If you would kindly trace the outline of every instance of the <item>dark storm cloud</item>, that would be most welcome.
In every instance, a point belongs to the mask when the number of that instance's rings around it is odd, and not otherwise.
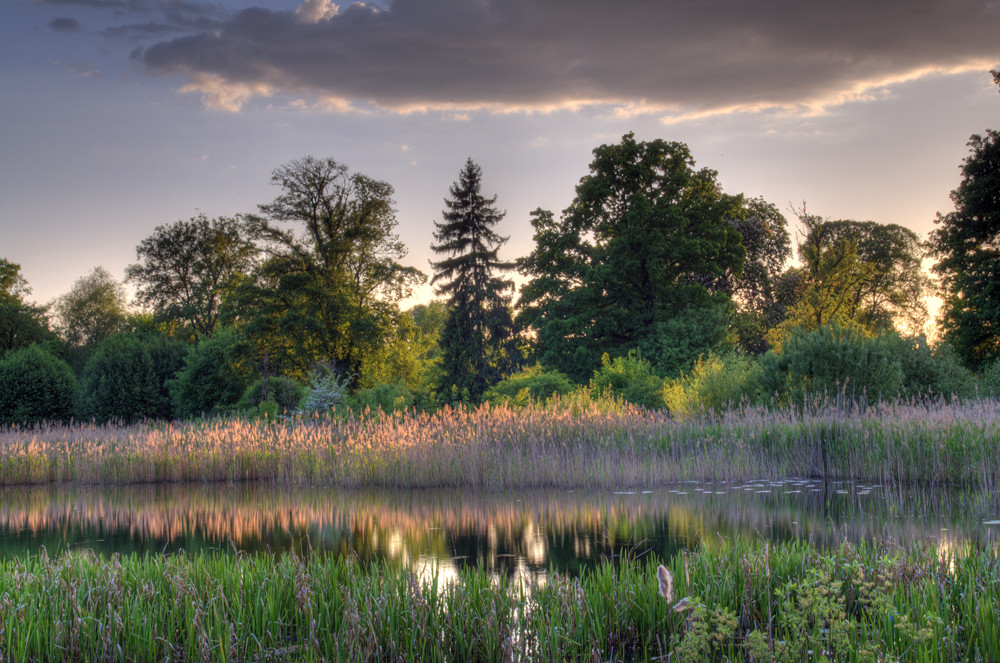
[[[58,32],[75,32],[80,30],[80,24],[76,19],[70,18],[56,18],[49,22],[49,28]]]
[[[1000,61],[1000,2],[977,0],[816,0],[649,0],[626,2],[594,0],[396,0],[386,12],[356,4],[336,12],[327,0],[307,0],[297,13],[250,8],[231,16],[219,29],[160,42],[144,50],[143,61],[149,72],[187,76],[186,89],[203,90],[208,101],[228,98],[230,108],[253,94],[293,93],[360,101],[392,108],[542,108],[591,103],[632,104],[689,111],[808,104],[850,97],[883,82],[905,79],[927,71],[983,67]]]

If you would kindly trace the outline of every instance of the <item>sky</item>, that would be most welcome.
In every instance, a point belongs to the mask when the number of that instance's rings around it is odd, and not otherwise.
[[[158,226],[204,213],[210,217],[250,212],[279,195],[269,178],[274,168],[307,155],[332,158],[394,187],[399,233],[409,250],[405,262],[430,273],[432,233],[447,194],[468,156],[483,168],[483,192],[508,212],[498,231],[510,238],[501,255],[509,260],[531,252],[530,210],[567,208],[597,146],[618,141],[631,130],[639,140],[666,139],[687,143],[698,166],[716,170],[725,192],[765,197],[791,219],[801,206],[822,217],[901,224],[926,237],[938,212],[948,213],[970,134],[1000,127],[1000,96],[988,71],[1000,65],[1000,0],[617,0],[389,0],[337,5],[329,0],[1,0],[0,22],[0,256],[19,264],[38,304],[68,292],[75,280],[101,265],[121,280],[138,244]],[[428,299],[434,294],[426,285],[405,304]]]

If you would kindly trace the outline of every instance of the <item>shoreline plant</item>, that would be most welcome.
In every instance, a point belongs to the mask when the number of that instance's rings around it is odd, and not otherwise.
[[[1000,401],[992,400],[857,405],[835,399],[773,410],[751,406],[679,418],[612,399],[595,402],[585,395],[572,394],[545,404],[518,408],[484,405],[475,409],[445,407],[435,412],[374,411],[361,415],[343,412],[248,420],[237,418],[121,425],[92,423],[0,428],[0,485],[43,483],[107,484],[194,481],[256,481],[303,485],[414,487],[452,486],[483,489],[657,485],[676,480],[736,480],[793,476],[897,484],[958,484],[990,490],[1000,485]]]
[[[247,661],[278,660],[307,661],[404,660],[439,661],[772,661],[995,660],[1000,656],[1000,590],[996,582],[1000,567],[997,550],[952,550],[923,547],[895,550],[848,546],[822,553],[801,542],[778,544],[739,540],[725,546],[681,553],[666,560],[626,558],[606,562],[575,577],[554,573],[534,578],[495,576],[480,568],[415,570],[330,555],[162,555],[97,557],[87,552],[0,562],[0,649],[14,660]],[[678,602],[658,591],[659,567],[671,575]]]

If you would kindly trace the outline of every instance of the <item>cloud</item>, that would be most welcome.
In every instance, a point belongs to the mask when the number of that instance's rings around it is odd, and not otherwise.
[[[234,110],[253,97],[281,95],[343,101],[330,107],[350,110],[368,106],[401,112],[542,111],[604,106],[624,116],[659,112],[670,121],[729,112],[777,108],[800,113],[817,112],[829,105],[867,98],[877,88],[923,75],[989,68],[1000,60],[1000,3],[977,0],[854,0],[799,2],[788,0],[637,0],[625,3],[592,0],[396,0],[384,11],[358,2],[341,9],[328,0],[306,0],[293,12],[248,7],[213,28],[156,43],[143,50],[142,61],[148,72],[185,77],[184,90],[202,92],[207,104]]]
[[[80,30],[80,24],[76,19],[63,17],[65,18],[58,18],[54,19],[49,22],[49,28],[54,31],[59,32],[76,32]]]
[[[112,25],[101,30],[100,34],[113,39],[141,40],[155,38],[162,39],[168,35],[187,34],[216,30],[223,26],[230,13],[221,5],[185,0],[34,0],[34,4],[40,5],[79,8],[85,10],[105,10],[116,19],[132,19],[129,23]],[[49,23],[51,29],[61,31],[76,31],[80,25],[74,18],[58,18]]]

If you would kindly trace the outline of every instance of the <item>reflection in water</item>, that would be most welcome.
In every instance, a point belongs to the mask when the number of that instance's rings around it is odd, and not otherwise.
[[[981,493],[919,489],[905,491],[861,484],[791,480],[737,483],[673,484],[635,492],[575,492],[559,491],[471,494],[460,490],[396,492],[287,489],[253,485],[161,485],[107,488],[7,488],[0,491],[0,557],[36,554],[43,545],[51,555],[67,549],[89,548],[100,554],[213,550],[322,552],[438,570],[445,576],[459,567],[479,565],[506,575],[536,574],[552,568],[571,574],[617,555],[655,552],[659,557],[741,535],[777,540],[804,539],[821,546],[834,546],[843,540],[906,544],[927,540],[953,550],[966,545],[995,547],[1000,536],[1000,526],[989,523],[1000,516],[1000,497]]]

